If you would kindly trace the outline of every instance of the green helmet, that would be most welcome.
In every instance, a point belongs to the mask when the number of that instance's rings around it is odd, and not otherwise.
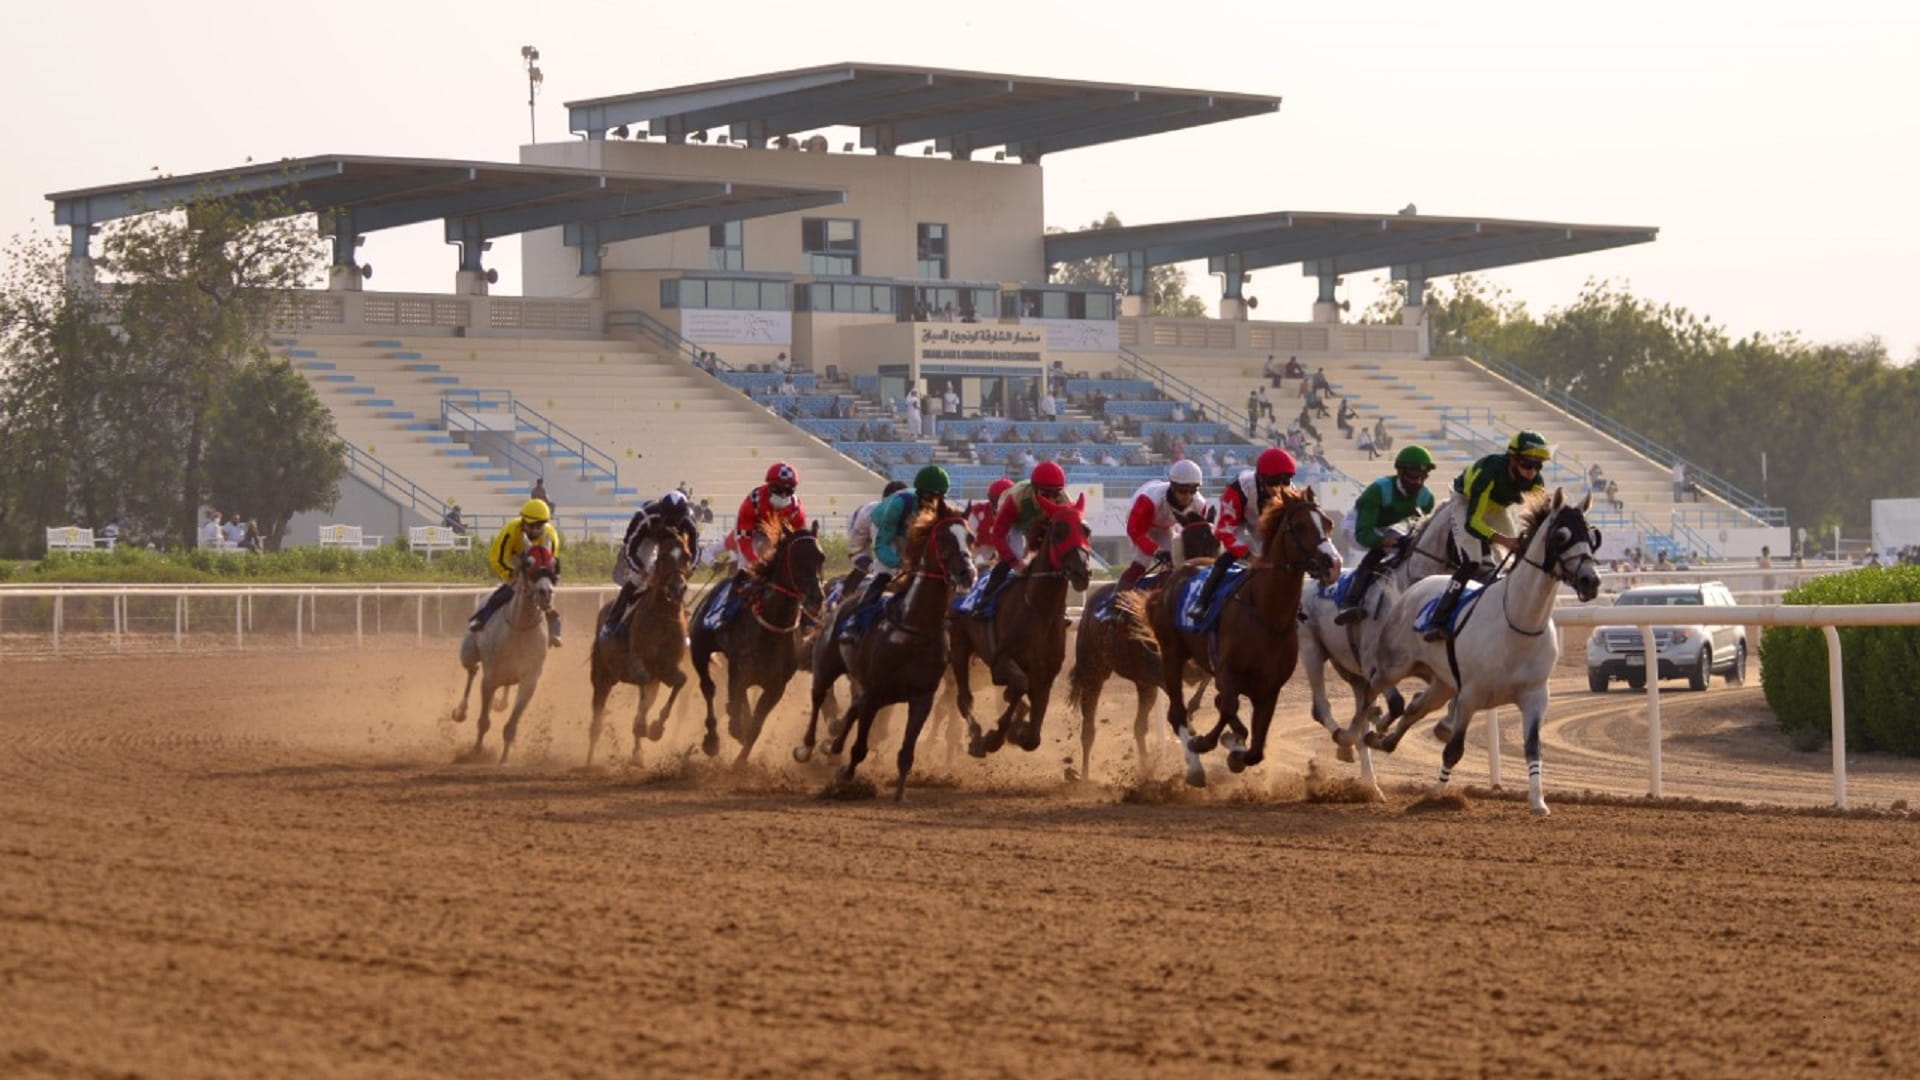
[[[1418,444],[1409,444],[1399,451],[1394,460],[1395,469],[1418,468],[1433,469],[1435,464],[1431,454],[1426,448]]]
[[[1552,452],[1544,437],[1538,433],[1530,430],[1522,430],[1511,439],[1506,451],[1510,454],[1545,462],[1551,459]]]
[[[946,470],[938,466],[929,465],[922,468],[916,473],[913,486],[917,494],[944,495],[950,490],[951,482],[950,477]]]

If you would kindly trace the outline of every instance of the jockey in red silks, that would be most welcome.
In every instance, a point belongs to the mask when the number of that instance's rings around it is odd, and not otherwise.
[[[1061,506],[1066,504],[1066,476],[1061,466],[1051,461],[1042,461],[1034,467],[1028,480],[1014,484],[999,497],[991,524],[991,541],[999,559],[990,574],[985,594],[990,595],[1002,585],[1026,549],[1033,543],[1031,534],[1037,529],[1044,528],[1049,520],[1046,505]],[[1018,539],[1022,550],[1015,550],[1014,543]]]
[[[1149,481],[1136,491],[1129,511],[1127,533],[1136,550],[1132,562],[1120,576],[1117,588],[1122,591],[1135,587],[1151,567],[1169,565],[1172,558],[1171,547],[1178,515],[1206,512],[1207,500],[1199,491],[1204,476],[1196,462],[1184,459],[1173,463],[1165,480]]]
[[[770,555],[780,534],[805,529],[808,524],[804,509],[796,494],[798,482],[797,472],[785,462],[775,462],[767,471],[764,483],[747,494],[741,504],[736,527],[727,538],[726,547],[736,555],[743,570],[753,567]]]
[[[1258,554],[1260,549],[1259,520],[1269,503],[1291,484],[1298,470],[1296,460],[1288,451],[1275,447],[1260,452],[1253,469],[1242,470],[1225,488],[1221,497],[1221,513],[1214,532],[1222,544],[1222,549],[1190,611],[1195,619],[1206,609],[1231,564]]]
[[[977,561],[984,565],[986,555],[994,550],[991,532],[1001,497],[1015,485],[1011,479],[1003,477],[996,480],[988,487],[985,501],[971,503],[968,510],[968,524],[974,536],[974,551]]]

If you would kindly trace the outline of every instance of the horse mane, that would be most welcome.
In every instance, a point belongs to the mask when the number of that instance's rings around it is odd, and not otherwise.
[[[1304,492],[1297,487],[1289,486],[1281,489],[1275,494],[1279,495],[1261,514],[1258,525],[1258,534],[1261,538],[1262,552],[1272,553],[1275,549],[1275,540],[1279,525],[1288,507],[1304,497]]]
[[[938,497],[931,502],[920,505],[910,522],[906,534],[906,563],[916,564],[923,554],[928,540],[937,524],[946,514],[947,505],[943,498]]]
[[[1516,507],[1515,518],[1519,550],[1524,552],[1530,544],[1536,531],[1552,517],[1552,496],[1545,488],[1527,493]]]

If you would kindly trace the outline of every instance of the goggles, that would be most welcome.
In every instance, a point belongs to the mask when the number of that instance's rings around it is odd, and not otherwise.
[[[1194,484],[1172,483],[1170,486],[1170,493],[1191,496],[1197,492],[1200,485]]]
[[[793,495],[795,491],[795,487],[791,485],[786,485],[776,484],[769,487],[770,494],[782,496],[789,496]]]
[[[1515,468],[1522,472],[1532,475],[1540,472],[1544,463],[1536,459],[1522,457],[1514,459],[1513,464]]]

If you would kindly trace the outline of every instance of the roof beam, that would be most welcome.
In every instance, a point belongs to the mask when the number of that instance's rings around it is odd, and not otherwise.
[[[978,111],[965,111],[861,129],[862,146],[878,146],[884,135],[890,135],[890,144],[895,147],[921,141],[1084,111],[1089,108],[1124,103],[1140,99],[1138,91],[1114,91],[1084,94],[1077,97],[1013,105]],[[975,141],[976,147],[995,144]]]
[[[490,239],[587,220],[613,219],[694,200],[731,194],[732,185],[727,182],[689,185],[661,191],[622,194],[584,201],[493,212],[446,220],[447,242],[459,242],[465,234],[461,227],[463,222],[477,223],[481,239]]]
[[[733,124],[730,133],[733,138],[753,141],[820,127],[865,125],[869,121],[1011,94],[1016,84],[1009,80],[939,86],[930,78],[928,85],[873,97],[867,100],[835,108],[812,103],[762,117],[757,129],[753,121]]]
[[[346,166],[338,160],[297,165],[291,164],[244,175],[216,178],[162,178],[117,192],[102,193],[76,198],[53,198],[55,225],[88,225],[165,210],[201,197],[228,198],[341,175]]]
[[[1364,227],[1342,226],[1305,233],[1298,239],[1268,245],[1250,246],[1240,252],[1244,267],[1249,270],[1287,265],[1300,262],[1324,260],[1382,250],[1404,251],[1414,244],[1473,234],[1477,227],[1473,224],[1452,224],[1396,233],[1391,231],[1383,218],[1377,225]]]
[[[1109,105],[1085,107],[1074,111],[1015,124],[978,126],[966,134],[976,147],[1002,145],[1011,146],[1035,140],[1116,126],[1140,119],[1192,112],[1203,107],[1193,100],[1136,98],[1132,101]]]
[[[298,185],[292,187],[292,206],[316,213],[322,213],[369,200],[402,196],[421,191],[472,181],[478,173],[473,168],[449,168],[334,184],[304,194]],[[263,200],[264,194],[242,196],[239,200],[243,205],[253,205]]]
[[[1653,241],[1657,234],[1651,231],[1626,233],[1612,233],[1598,236],[1545,240],[1485,253],[1447,256],[1391,267],[1391,277],[1403,280],[1412,274],[1427,279],[1591,252]]]
[[[1210,97],[1204,103],[1188,102],[1189,107],[1164,113],[1157,112],[1098,126],[1028,141],[1021,146],[1019,153],[1023,161],[1034,160],[1045,154],[1167,131],[1176,130],[1253,115],[1252,111],[1223,107]]]
[[[1312,259],[1303,264],[1303,276],[1338,275],[1411,263],[1416,264],[1431,258],[1478,254],[1546,241],[1572,239],[1572,230],[1565,228],[1545,228],[1520,232],[1488,235],[1482,232],[1472,238],[1452,241],[1438,240],[1429,245],[1414,241],[1411,236],[1405,238],[1410,242],[1326,259]]]
[[[741,81],[687,88],[678,92],[635,95],[569,106],[569,130],[578,133],[600,133],[623,124],[648,123],[652,134],[665,134],[651,131],[651,121],[656,118],[698,112],[741,100],[743,93],[757,99],[843,83],[854,80],[855,70],[849,66],[823,71],[804,72],[772,79]]]
[[[933,76],[922,74],[881,79],[853,80],[778,97],[760,94],[749,99],[726,102],[703,109],[671,113],[657,113],[649,122],[649,134],[679,135],[738,122],[749,122],[765,118],[775,109],[784,114],[798,111],[842,108],[871,98],[931,86]]]
[[[1224,221],[1199,223],[1185,222],[1107,229],[1090,229],[1046,236],[1044,242],[1046,262],[1063,262],[1166,244],[1231,238],[1248,230],[1283,230],[1292,228],[1293,218],[1289,212],[1238,217]]]
[[[721,222],[776,215],[844,203],[845,191],[831,191],[768,198],[716,206],[640,214],[619,218],[603,219],[596,224],[599,244],[603,244],[709,226]],[[580,246],[582,233],[579,223],[564,226],[564,243],[570,246]]]
[[[565,179],[513,188],[475,191],[358,208],[353,209],[355,227],[364,232],[415,224],[443,218],[452,218],[488,211],[500,210],[530,202],[596,189],[604,186],[606,178],[597,176]]]

